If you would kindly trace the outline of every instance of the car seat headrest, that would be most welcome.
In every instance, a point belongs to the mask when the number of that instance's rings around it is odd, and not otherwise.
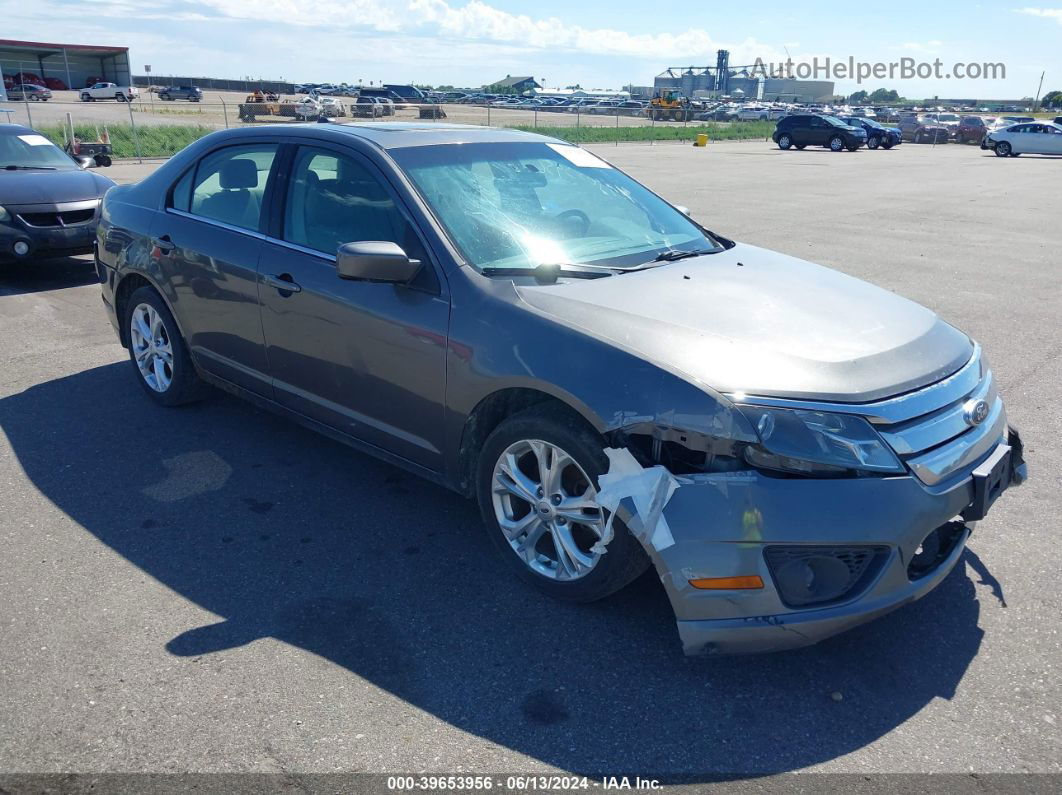
[[[220,186],[224,189],[241,189],[254,188],[258,186],[258,172],[256,163],[250,159],[237,159],[227,161],[222,167],[219,174]]]

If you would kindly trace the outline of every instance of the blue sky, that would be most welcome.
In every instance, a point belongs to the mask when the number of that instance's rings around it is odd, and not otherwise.
[[[851,5],[834,13],[821,6],[764,0],[753,5],[669,0],[643,0],[639,3],[487,0],[102,0],[86,5],[83,0],[39,0],[6,9],[2,35],[6,38],[130,46],[136,72],[150,62],[155,74],[280,78],[301,81],[378,81],[478,85],[512,74],[531,74],[550,85],[616,88],[628,83],[651,84],[653,76],[668,66],[714,64],[717,48],[731,49],[731,63],[780,60],[789,52],[796,61],[813,57],[888,63],[905,57],[928,61],[939,58],[948,72],[954,62],[1002,62],[1006,67],[1006,80],[932,79],[837,80],[838,92],[887,87],[909,96],[1004,98],[1032,96],[1045,69],[1044,90],[1062,89],[1062,0],[1042,0],[987,5],[952,0]]]

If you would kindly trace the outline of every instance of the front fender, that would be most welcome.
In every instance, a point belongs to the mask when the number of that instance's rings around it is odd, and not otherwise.
[[[468,417],[482,400],[499,391],[514,388],[534,390],[562,401],[583,416],[598,432],[610,439],[621,438],[624,430],[649,433],[681,430],[716,438],[756,441],[754,430],[728,399],[704,383],[695,383],[585,330],[575,328],[521,301],[511,281],[493,280],[462,268],[450,285],[454,289],[447,369],[447,461],[455,467],[451,473],[456,476],[461,438]],[[468,283],[469,278],[484,282],[474,287]]]

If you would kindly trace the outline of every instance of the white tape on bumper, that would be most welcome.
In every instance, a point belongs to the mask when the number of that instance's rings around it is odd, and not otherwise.
[[[614,536],[613,525],[617,510],[623,499],[631,498],[637,511],[630,525],[631,532],[645,545],[650,545],[658,552],[675,544],[671,531],[663,514],[664,507],[680,484],[667,469],[659,465],[647,468],[642,467],[627,448],[604,448],[610,462],[609,471],[598,478],[599,486],[597,501],[601,507],[611,511],[603,536],[592,548],[593,552],[603,553]]]

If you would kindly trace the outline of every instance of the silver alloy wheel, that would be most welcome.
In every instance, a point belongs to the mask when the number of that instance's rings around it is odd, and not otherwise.
[[[135,307],[131,315],[130,328],[130,343],[135,361],[144,380],[150,388],[159,393],[167,392],[172,382],[173,374],[173,357],[172,344],[163,321],[157,310],[148,303],[141,303]]]
[[[501,455],[495,465],[492,481],[492,501],[496,519],[510,546],[529,568],[541,575],[559,581],[572,581],[586,576],[600,560],[601,553],[591,551],[591,547],[604,535],[606,514],[596,501],[597,491],[580,465],[561,448],[542,440],[521,440],[509,446]]]
[[[830,140],[830,146],[831,150],[839,152],[844,148],[844,144],[843,140],[839,137],[835,137]]]
[[[780,148],[785,149],[789,148],[791,145],[791,140],[788,135],[784,135],[779,138],[779,144]]]

